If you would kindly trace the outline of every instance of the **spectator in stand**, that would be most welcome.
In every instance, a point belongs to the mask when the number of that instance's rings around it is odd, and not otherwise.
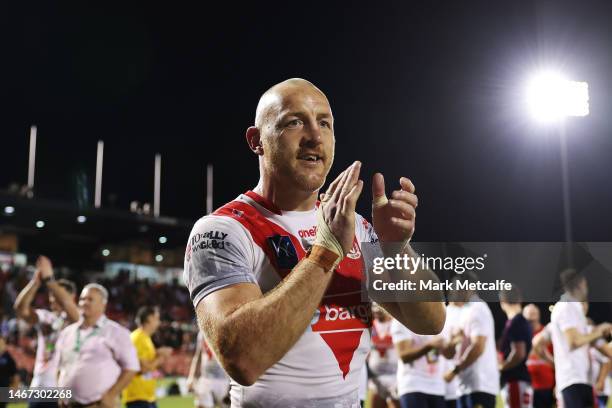
[[[7,350],[6,345],[6,339],[2,333],[0,333],[0,388],[9,387],[14,388],[18,388],[19,384],[19,376],[17,372],[16,364],[14,360]],[[0,408],[6,408],[6,403],[0,401]]]
[[[55,281],[51,260],[44,256],[40,256],[37,260],[34,274],[31,280],[18,295],[14,305],[17,317],[34,326],[37,333],[37,343],[35,364],[31,387],[57,387],[57,374],[56,358],[54,360],[55,344],[61,330],[69,324],[78,320],[80,316],[75,301],[76,287],[73,282],[63,279]],[[51,311],[44,309],[33,309],[32,304],[38,291],[42,285],[46,286],[49,292],[49,303]],[[57,407],[57,402],[30,402],[29,408]]]
[[[61,332],[56,345],[59,371],[58,385],[72,390],[72,400],[62,402],[64,407],[80,407],[113,408],[117,405],[119,395],[140,369],[137,353],[130,339],[130,332],[124,327],[106,317],[105,311],[108,300],[108,292],[103,286],[93,283],[84,287],[78,303],[83,316],[79,321],[68,326]]]
[[[527,362],[527,368],[529,372],[534,393],[533,404],[533,408],[551,408],[555,406],[554,390],[555,382],[554,360],[552,345],[548,344],[538,349],[534,346],[529,354]],[[532,340],[545,329],[540,320],[540,309],[534,304],[528,304],[523,309],[523,315],[530,324],[532,329]]]
[[[160,316],[159,309],[154,306],[143,306],[138,311],[136,317],[136,321],[138,328],[131,333],[130,338],[136,349],[141,368],[139,373],[135,376],[127,387],[123,390],[122,397],[123,403],[129,408],[156,408],[156,381],[153,375],[155,370],[171,355],[172,349],[168,347],[163,347],[156,349],[152,340],[151,336],[156,332],[160,325]]]

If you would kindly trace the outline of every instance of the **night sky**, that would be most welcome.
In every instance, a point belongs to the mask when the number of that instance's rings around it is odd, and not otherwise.
[[[579,241],[612,241],[612,185],[612,6],[606,1],[430,2],[382,4],[345,2],[273,4],[229,2],[201,5],[106,5],[15,2],[3,6],[5,34],[3,53],[0,188],[27,180],[28,130],[31,123],[38,126],[36,196],[76,202],[75,174],[86,173],[93,192],[97,140],[105,140],[103,205],[110,206],[109,194],[116,195],[115,207],[127,209],[131,200],[152,202],[154,153],[162,153],[162,214],[194,221],[204,213],[204,170],[207,163],[215,164],[215,208],[257,184],[257,157],[248,150],[243,131],[252,124],[258,98],[269,86],[291,77],[303,77],[317,84],[329,97],[336,120],[336,159],[330,178],[356,159],[362,161],[366,185],[358,210],[368,216],[372,173],[379,170],[385,175],[389,191],[402,174],[414,180],[420,200],[415,239],[421,241],[563,241],[562,192],[558,138],[554,131],[532,124],[522,106],[522,89],[529,73],[545,65],[559,68],[573,79],[590,83],[591,116],[568,120],[567,129],[574,238]]]

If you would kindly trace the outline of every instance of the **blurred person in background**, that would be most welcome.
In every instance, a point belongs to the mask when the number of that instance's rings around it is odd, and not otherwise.
[[[190,368],[189,375],[187,381],[187,388],[195,394],[194,406],[198,408],[213,408],[217,406],[229,406],[229,378],[219,363],[212,351],[209,347],[202,332],[198,332],[196,350]]]
[[[392,318],[384,309],[380,308],[376,303],[372,307],[373,317],[372,340],[372,348],[367,360],[368,387],[369,391],[368,396],[368,407],[373,408],[399,407],[399,403],[397,393],[397,379],[398,357],[397,352],[394,346],[391,332]]]
[[[3,333],[0,332],[0,388],[9,387],[14,389],[18,388],[20,382],[15,361],[9,353],[7,347],[6,339]],[[6,402],[0,402],[0,408],[6,407]]]
[[[456,299],[455,305],[462,307],[460,325],[463,338],[460,346],[459,356],[454,367],[444,374],[444,380],[450,383],[457,375],[459,379],[458,393],[461,408],[495,408],[497,395],[499,391],[499,375],[495,342],[495,331],[493,315],[487,304],[472,290],[458,290],[453,293]],[[467,272],[457,277],[456,280],[466,280],[470,282],[477,282],[478,278],[473,272]],[[445,349],[451,353],[454,349]],[[450,353],[447,357],[454,357]]]
[[[605,346],[605,340],[601,339],[597,339],[593,347],[589,347],[589,355],[591,363],[591,378],[595,394],[599,408],[606,408],[611,389],[610,384],[608,380],[608,376],[612,367],[612,363],[609,357],[602,353],[597,347],[601,347]],[[589,332],[595,328],[595,325],[591,318],[587,318]],[[585,316],[588,310],[588,303],[584,301]]]
[[[531,379],[526,364],[528,356],[531,350],[532,331],[529,323],[522,314],[522,297],[518,287],[514,284],[511,290],[499,292],[500,306],[508,318],[499,342],[499,350],[502,360],[499,365],[501,385],[501,394],[504,407],[509,408],[532,408],[533,392],[531,385]]]
[[[554,358],[557,390],[562,396],[564,408],[589,408],[595,406],[590,368],[589,351],[589,345],[599,339],[608,336],[612,328],[609,322],[595,326],[589,333],[588,325],[582,303],[587,301],[588,295],[588,287],[586,278],[572,269],[561,272],[561,282],[565,291],[554,307],[551,316],[550,334],[554,350]],[[605,347],[601,347],[601,351],[606,353]]]
[[[442,361],[445,373],[448,368],[454,367],[458,360],[459,356],[457,352],[457,347],[463,342],[463,332],[460,325],[462,308],[451,300],[447,306],[447,311],[445,325],[442,334],[445,340],[445,346],[442,352]],[[457,400],[458,396],[458,378],[456,377],[450,381],[445,383],[445,404],[447,408],[458,408]]]
[[[394,319],[391,326],[392,339],[400,361],[397,372],[397,385],[401,408],[445,408],[445,382],[443,378],[444,369],[440,355],[445,346],[444,336],[422,335],[416,334]]]
[[[37,342],[35,362],[32,381],[29,387],[57,387],[57,374],[56,358],[54,360],[55,344],[61,330],[69,324],[77,321],[80,317],[79,311],[75,303],[76,287],[74,283],[65,279],[55,280],[51,261],[46,256],[40,256],[36,262],[36,269],[30,282],[24,287],[15,300],[14,307],[17,317],[34,326],[37,333]],[[33,309],[32,304],[38,291],[44,285],[48,290],[50,311],[45,309]],[[30,402],[29,408],[57,407],[57,402]]]
[[[71,408],[84,407],[115,408],[118,404],[118,398],[123,390],[140,370],[137,353],[131,341],[129,330],[104,316],[108,300],[108,291],[100,284],[90,283],[83,288],[78,302],[82,317],[79,321],[68,326],[61,332],[56,344],[59,373],[58,386],[72,390],[72,400],[62,402],[62,406]]]
[[[143,306],[138,311],[136,317],[136,322],[138,326],[130,335],[131,340],[136,350],[140,365],[140,371],[132,380],[122,393],[122,401],[129,408],[156,408],[156,381],[153,375],[154,371],[171,355],[172,351],[171,347],[161,347],[156,349],[151,338],[160,326],[160,317],[159,308],[155,306]]]
[[[534,408],[551,408],[555,406],[554,390],[555,380],[553,349],[551,344],[545,344],[536,348],[534,343],[527,361],[527,368],[530,375],[533,392],[533,404]],[[532,344],[538,334],[545,330],[545,326],[541,324],[540,309],[534,304],[528,304],[523,309],[523,315],[530,324],[532,329]]]

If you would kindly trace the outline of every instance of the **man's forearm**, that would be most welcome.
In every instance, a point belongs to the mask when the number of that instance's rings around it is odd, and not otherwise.
[[[465,351],[459,362],[458,362],[456,366],[461,372],[470,366],[480,357],[484,350],[483,348],[479,347],[475,344],[471,344]]]
[[[421,291],[420,289],[414,291],[415,301],[411,302],[381,302],[382,307],[401,323],[417,334],[438,334],[443,329],[445,320],[446,313],[444,301],[444,296],[442,291]],[[413,274],[403,273],[402,277],[417,283],[418,288],[418,281],[440,281],[432,271],[419,267]],[[410,257],[419,257],[407,244],[401,255],[406,255]],[[393,251],[385,250],[385,256],[389,256]],[[390,273],[401,273],[407,271],[401,271],[395,270]]]
[[[34,317],[31,316],[32,310],[31,305],[35,296],[37,292],[40,287],[40,283],[35,279],[33,279],[24,287],[17,297],[14,304],[14,308],[18,316],[23,319],[30,320]]]
[[[605,384],[605,382],[612,366],[612,362],[608,361],[604,362],[606,363],[602,363],[596,380],[596,384]]]
[[[517,366],[523,360],[517,352],[513,350],[510,353],[506,359],[501,365],[500,367],[500,371],[505,371],[513,368]]]
[[[107,393],[115,395],[119,395],[124,388],[129,384],[136,374],[136,371],[128,370],[123,370],[115,383],[107,392]]]
[[[573,350],[579,348],[592,342],[600,338],[601,334],[595,331],[587,334],[577,334],[574,339],[570,343],[570,349]]]
[[[283,357],[304,332],[311,321],[315,311],[319,306],[333,274],[332,270],[324,272],[323,268],[307,260],[302,260],[278,286],[264,296],[242,305],[225,317],[212,342],[221,361],[228,372],[236,381],[247,384],[254,382],[263,372]],[[210,326],[204,319],[201,323],[203,327]],[[198,307],[205,307],[202,301]],[[206,313],[197,313],[205,317]]]
[[[73,322],[78,321],[80,317],[79,311],[75,303],[72,299],[70,293],[64,288],[55,280],[49,280],[46,285],[68,316],[69,319]]]
[[[405,363],[410,363],[425,355],[434,348],[429,344],[425,344],[420,347],[411,348],[403,352],[400,356],[401,360]]]

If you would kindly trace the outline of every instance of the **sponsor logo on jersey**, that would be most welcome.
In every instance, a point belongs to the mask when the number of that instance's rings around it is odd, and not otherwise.
[[[191,249],[191,253],[194,254],[201,249],[225,249],[227,244],[227,246],[231,245],[225,240],[228,235],[228,233],[217,231],[210,231],[203,233],[197,233],[193,235],[188,245]]]
[[[351,249],[347,254],[346,256],[351,259],[358,259],[361,257],[361,253],[359,245],[356,239],[353,241],[353,245]]]
[[[343,330],[354,329],[364,329],[370,327],[372,317],[370,304],[365,303],[346,307],[334,305],[326,305],[321,306],[315,315],[319,318],[311,327],[314,332]]]
[[[300,238],[312,238],[316,237],[317,227],[315,226],[311,227],[313,228],[301,230],[298,231],[298,236],[299,234]]]
[[[281,269],[292,269],[298,262],[298,257],[296,249],[289,236],[285,235],[276,235],[268,238],[268,243],[270,247],[274,252],[276,259],[277,267]]]

